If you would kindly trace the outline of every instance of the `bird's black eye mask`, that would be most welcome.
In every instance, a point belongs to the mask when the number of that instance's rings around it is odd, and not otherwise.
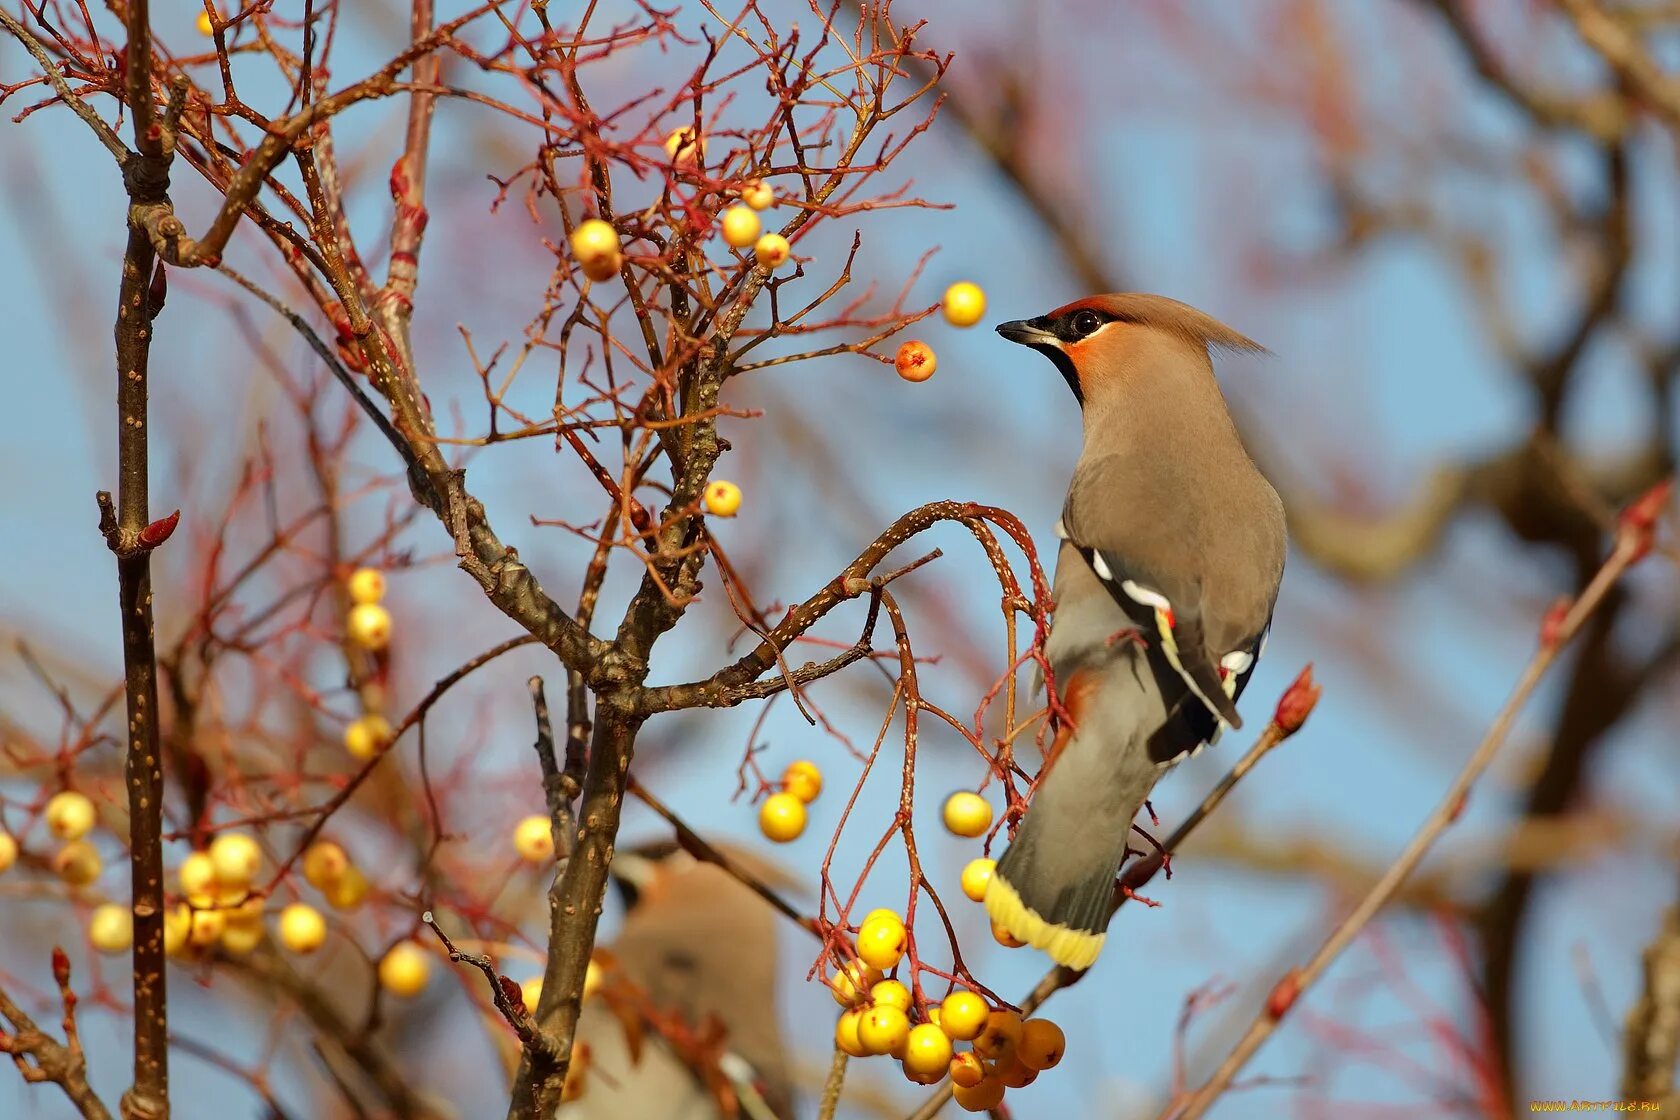
[[[1111,322],[1132,320],[1094,308],[1081,307],[1057,316],[1041,316],[1028,320],[1001,324],[997,329],[1004,338],[1027,346],[1045,355],[1056,367],[1081,405],[1084,399],[1077,372],[1071,359],[1061,346],[1080,342]]]

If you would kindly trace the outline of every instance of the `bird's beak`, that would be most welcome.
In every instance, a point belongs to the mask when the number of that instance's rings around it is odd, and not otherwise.
[[[1043,320],[1018,320],[1001,323],[995,328],[998,334],[1009,341],[1035,348],[1063,349],[1061,341],[1057,336],[1047,329]]]

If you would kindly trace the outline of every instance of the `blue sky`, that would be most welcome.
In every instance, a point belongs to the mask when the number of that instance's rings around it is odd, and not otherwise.
[[[1351,479],[1377,503],[1400,500],[1430,463],[1495,449],[1532,420],[1495,360],[1453,271],[1417,242],[1391,238],[1314,278],[1255,288],[1238,251],[1261,243],[1286,256],[1310,254],[1327,230],[1310,138],[1282,111],[1243,97],[1240,64],[1209,76],[1154,41],[1143,3],[1125,32],[1072,44],[1060,70],[1060,26],[1046,13],[1003,52],[997,5],[927,4],[933,42],[959,49],[957,81],[972,92],[992,57],[1042,75],[1059,135],[1023,135],[1041,158],[1064,159],[1066,190],[1115,268],[1133,283],[1199,304],[1267,344],[1275,356],[1228,363],[1221,377],[1247,428],[1325,493]],[[1476,516],[1454,525],[1441,552],[1394,586],[1352,590],[1292,557],[1268,657],[1251,686],[1246,711],[1259,718],[1303,663],[1313,660],[1326,697],[1308,729],[1242,785],[1227,813],[1262,834],[1316,837],[1375,866],[1390,858],[1436,800],[1533,648],[1531,623],[1566,578],[1561,564],[1513,548],[1501,527]],[[759,600],[803,598],[898,513],[927,500],[961,496],[1018,510],[1043,547],[1077,449],[1077,409],[1048,365],[990,334],[927,324],[941,370],[920,387],[865,359],[839,358],[752,375],[733,402],[767,415],[727,426],[736,450],[720,469],[747,490],[744,514],[719,532],[737,560],[748,558]],[[111,563],[94,529],[93,491],[115,481],[109,328],[122,235],[120,186],[105,154],[66,112],[0,128],[0,299],[9,352],[0,420],[0,466],[12,479],[0,549],[0,618],[113,681],[120,669]],[[1010,1098],[1020,1115],[1120,1115],[1155,1102],[1170,1073],[1172,1028],[1186,994],[1215,977],[1242,985],[1222,1009],[1197,1020],[1190,1055],[1205,1070],[1281,969],[1305,956],[1346,902],[1318,882],[1185,858],[1156,910],[1123,910],[1100,969],[1047,1010],[1076,1037],[1064,1067]],[[1527,952],[1524,1089],[1534,1096],[1611,1096],[1619,1054],[1593,1023],[1578,963],[1584,953],[1616,1018],[1635,992],[1638,951],[1672,897],[1672,872],[1652,853],[1585,864],[1540,891]],[[490,218],[484,168],[517,154],[477,111],[450,104],[440,115],[432,222],[417,312],[423,379],[439,413],[460,402],[469,429],[483,423],[456,324],[483,340],[514,336],[539,303],[546,267],[516,206]],[[894,291],[923,247],[940,246],[912,301],[928,303],[954,278],[985,284],[995,320],[1036,314],[1078,295],[1042,228],[961,132],[937,127],[905,159],[917,192],[954,210],[888,210],[834,227],[810,243],[821,259],[864,229],[858,271]],[[183,547],[214,515],[259,420],[284,439],[293,426],[226,309],[235,302],[225,280],[175,273],[155,352],[155,511],[184,506]],[[507,813],[537,808],[522,680],[552,664],[526,652],[485,673],[432,722],[441,758],[471,757],[484,791],[466,800],[457,824],[490,845]],[[597,517],[598,495],[535,441],[478,456],[469,476],[507,538],[562,598],[582,574],[577,548],[526,517]],[[648,783],[704,832],[754,843],[753,810],[730,801],[753,710],[650,723]],[[412,703],[442,671],[510,633],[466,577],[444,562],[393,580],[393,610],[416,642],[398,663],[396,693]],[[1515,317],[1539,333],[1565,302],[1556,246],[1527,192],[1442,177],[1433,188],[1448,211],[1495,230]],[[1282,1031],[1251,1069],[1275,1077],[1328,1074],[1306,1088],[1259,1088],[1228,1099],[1217,1116],[1276,1115],[1304,1100],[1416,1105],[1419,1086],[1355,1059],[1313,1064],[1323,1042],[1302,1022]],[[937,626],[943,602],[990,665],[1001,660],[995,591],[978,550],[960,530],[931,537],[948,555],[900,587],[912,625]],[[1359,945],[1311,999],[1310,1011],[1431,1053],[1374,951]],[[1645,712],[1617,731],[1594,782],[1595,801],[1658,808],[1674,779],[1671,712]],[[1625,353],[1596,352],[1572,414],[1571,436],[1605,448],[1646,424]],[[1383,924],[1412,981],[1464,1028],[1469,990],[1432,924],[1408,913]],[[386,220],[383,178],[400,137],[396,103],[348,113],[337,143],[365,162],[354,217],[369,232]],[[926,735],[919,826],[948,881],[976,849],[937,832],[938,796],[980,778],[953,736]],[[1511,151],[1521,138],[1508,111],[1465,95],[1455,56],[1419,24],[1415,52],[1488,152]],[[471,1114],[495,1094],[462,1002],[458,1022],[433,1038],[425,1072]],[[1410,126],[1381,37],[1395,28],[1391,5],[1360,1],[1337,24],[1403,134]],[[203,991],[179,973],[180,1025],[255,1056],[263,1039],[221,986]],[[659,649],[655,677],[684,678],[718,662],[732,622],[713,598]],[[811,946],[790,929],[783,1005],[810,1062],[823,1062],[833,1004],[802,980]],[[817,757],[837,792],[856,776],[855,764],[783,706],[764,725],[768,764]],[[1631,298],[1671,327],[1673,214],[1650,202],[1651,238]],[[1043,969],[1040,957],[993,948],[975,907],[960,918],[978,971],[1002,993],[1025,992]],[[886,698],[879,679],[857,672],[814,692],[851,736],[866,744]],[[1243,744],[1231,740],[1174,773],[1154,803],[1167,827],[1213,783]],[[1512,769],[1498,769],[1448,843],[1448,856],[1494,834],[1510,802]],[[896,798],[895,764],[871,781],[837,864],[856,866]],[[127,1063],[118,1025],[94,1012],[87,1032],[97,1082],[114,1101]],[[351,22],[336,81],[371,68],[390,36],[389,21]],[[14,659],[0,674],[0,705],[33,725],[53,717]],[[959,713],[973,709],[974,684],[955,655],[926,671],[926,688]],[[182,1057],[175,1078],[189,1100],[247,1101],[226,1077]],[[0,1075],[0,1113],[57,1117],[63,1108],[50,1094]],[[807,836],[776,856],[812,867],[845,799],[819,801]],[[74,940],[64,908],[7,901],[8,922]],[[250,322],[288,368],[306,369],[307,352],[248,303]],[[354,479],[391,474],[395,464],[374,438],[359,438],[346,471]],[[1547,691],[1510,745],[1513,760],[1543,747]],[[158,611],[166,636],[185,561],[165,556]],[[159,5],[156,18],[171,42],[191,45],[190,6]],[[190,229],[203,227],[207,197],[182,168],[178,195]],[[902,904],[901,869],[889,863],[864,897],[873,905]],[[1358,640],[1375,641],[1409,668],[1398,681],[1358,654]],[[436,524],[421,522],[404,542],[429,558],[448,551]],[[1,956],[12,975],[39,977],[41,961]],[[613,89],[648,79],[632,66],[601,76]],[[0,73],[15,78],[27,60],[4,44]],[[656,822],[633,811],[626,835],[655,836]],[[625,588],[612,586],[601,616],[614,622]],[[534,377],[519,386],[535,401],[553,389]],[[261,262],[248,239],[229,258]]]

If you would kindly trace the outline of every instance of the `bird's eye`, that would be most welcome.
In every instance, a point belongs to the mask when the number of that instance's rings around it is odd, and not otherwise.
[[[1072,317],[1071,326],[1079,337],[1087,336],[1098,329],[1102,324],[1102,318],[1092,310],[1081,310]]]

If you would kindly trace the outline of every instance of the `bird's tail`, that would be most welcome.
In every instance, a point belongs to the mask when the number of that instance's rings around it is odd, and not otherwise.
[[[998,862],[984,899],[991,922],[1067,967],[1086,970],[1093,963],[1103,946],[1115,879],[1124,856],[1131,825],[1160,772],[1141,740],[1135,720],[1129,728],[1099,717],[1107,713],[1084,712],[1079,729],[1052,752],[1052,761],[1010,846]]]

